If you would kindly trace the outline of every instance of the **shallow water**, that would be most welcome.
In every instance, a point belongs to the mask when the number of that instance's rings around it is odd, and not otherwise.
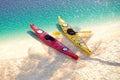
[[[61,15],[63,19],[73,26],[85,27],[83,26],[97,23],[102,22],[106,23],[104,22],[115,20],[119,20],[120,10],[120,0],[19,0],[0,0],[0,39],[3,40],[7,38],[5,37],[13,38],[20,35],[26,36],[27,35],[26,31],[31,30],[29,26],[30,23],[32,23],[48,32],[52,31],[53,30],[57,30],[56,27],[56,23],[58,23],[57,18],[57,16]]]

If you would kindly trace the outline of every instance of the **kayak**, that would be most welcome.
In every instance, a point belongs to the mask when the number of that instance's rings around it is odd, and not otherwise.
[[[76,60],[78,60],[79,57],[68,48],[60,42],[46,32],[41,29],[37,27],[32,24],[30,24],[30,26],[40,40],[44,43],[50,47],[51,47],[64,54],[67,55],[72,58]]]
[[[79,33],[75,32],[75,29],[74,31],[68,23],[67,25],[67,21],[66,23],[59,15],[58,17],[59,25],[63,31],[63,34],[75,45],[83,51],[89,56],[93,54],[89,49],[86,44],[78,34]]]

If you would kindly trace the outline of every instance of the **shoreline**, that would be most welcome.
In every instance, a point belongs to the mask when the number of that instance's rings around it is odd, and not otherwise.
[[[87,24],[89,23],[80,24],[82,23],[77,22],[73,24],[67,23],[69,24],[73,27],[72,28],[77,30],[78,32],[78,29],[83,29],[84,30],[91,29],[99,27],[105,27],[111,25],[109,26],[114,26],[114,24],[119,25],[120,21],[120,20],[119,16],[117,19],[113,19],[111,22],[111,20],[107,20],[105,24],[103,21],[98,21],[94,22]],[[20,32],[18,34],[16,33],[13,34],[13,33],[9,35],[10,34],[6,34],[2,36],[1,35],[0,42],[10,41],[14,41],[14,39],[19,39],[26,38],[26,40],[29,36],[29,34],[27,32],[28,31],[33,31],[29,28],[27,29],[29,30],[24,29],[27,31]],[[44,27],[48,27],[46,26],[45,26],[42,28],[43,27],[38,26],[38,27],[44,30],[50,34],[53,34],[51,33],[55,31],[59,31],[56,27],[56,25],[54,25],[49,26],[53,28],[53,26],[54,26],[54,29],[48,28],[50,29],[48,30],[49,29],[44,29]],[[36,24],[36,26],[39,25],[41,24]],[[29,27],[29,25],[27,26]]]
[[[117,23],[113,22],[114,23],[109,22],[111,23],[100,24],[102,25],[98,24],[95,25],[95,26],[83,28],[80,30],[91,30],[93,35],[92,36],[87,42],[88,47],[89,47],[89,45],[91,50],[93,46],[94,47],[95,46],[90,44],[93,43],[93,44],[98,41],[103,40],[109,41],[109,40],[117,38],[120,36],[120,30],[119,25],[120,27],[120,22],[115,22]],[[17,49],[17,53],[18,51],[20,54],[19,48],[24,49],[22,48],[27,48],[21,51],[24,51],[22,52],[21,53],[26,54],[27,57],[27,51],[28,47],[29,49],[31,45],[32,46],[39,44],[43,45],[42,44],[42,43],[33,38],[32,36],[26,33],[26,37],[25,35],[18,36],[20,37],[17,36],[14,38],[10,40],[1,41],[0,43],[1,45],[0,44],[0,48],[2,51],[1,50],[0,55],[6,53],[12,49],[12,52],[15,53],[14,50],[14,48],[16,49],[15,52]],[[57,37],[58,36],[53,36],[59,39],[57,40],[61,40],[59,36]],[[109,27],[105,27],[107,26],[109,25]],[[7,48],[6,50],[3,48]],[[106,37],[106,38],[103,37],[107,36]],[[18,48],[16,48],[17,45]],[[102,36],[103,35],[105,36]]]

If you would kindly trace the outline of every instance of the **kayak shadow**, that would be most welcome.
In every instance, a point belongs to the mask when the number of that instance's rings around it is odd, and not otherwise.
[[[41,41],[39,39],[34,32],[30,31],[27,31],[27,34],[31,35],[30,36],[38,41]]]
[[[56,24],[56,28],[63,34],[63,30],[61,28],[59,24]]]

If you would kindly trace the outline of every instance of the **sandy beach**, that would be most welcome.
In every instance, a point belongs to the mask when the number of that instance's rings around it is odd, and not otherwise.
[[[84,54],[80,52],[78,48],[76,47],[68,40],[62,35],[58,36],[53,36],[55,37],[60,41],[70,48],[75,53],[80,56],[80,59],[76,61],[67,56],[62,54],[51,48],[47,46],[41,42],[28,35],[28,37],[26,38],[10,41],[0,42],[0,80],[119,80],[120,78],[120,22],[110,22],[108,23],[91,25],[83,30],[91,30],[93,34],[88,35],[88,33],[85,38],[80,32],[80,36],[84,37],[84,39],[90,49],[94,54],[90,57],[88,57]]]

